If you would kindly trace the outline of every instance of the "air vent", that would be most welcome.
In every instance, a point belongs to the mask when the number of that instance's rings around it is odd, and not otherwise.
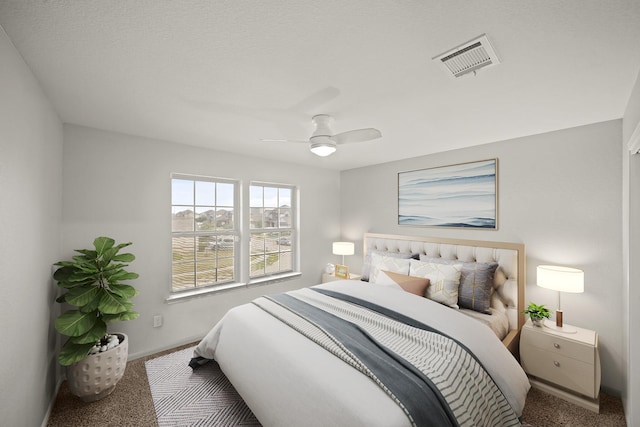
[[[499,60],[485,33],[477,38],[459,46],[433,58],[444,66],[448,74],[458,77],[473,72],[475,73],[478,69],[499,64]]]

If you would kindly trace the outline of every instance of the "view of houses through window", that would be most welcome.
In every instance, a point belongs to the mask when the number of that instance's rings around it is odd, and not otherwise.
[[[174,174],[171,180],[172,206],[172,293],[241,281],[242,274],[238,268],[242,263],[240,238],[244,235],[249,237],[249,271],[243,274],[253,279],[294,271],[295,213],[295,187],[275,184],[251,183],[249,187],[249,206],[242,208],[239,201],[240,184],[233,180]],[[248,215],[249,229],[245,233],[239,220],[241,211]]]
[[[174,175],[172,179],[172,291],[179,291],[232,282],[236,279],[236,263],[237,210],[236,201],[238,184],[234,181]]]
[[[294,238],[294,227],[293,202],[294,192],[292,186],[279,186],[271,184],[264,184],[252,183],[250,190],[250,274],[252,278],[293,271],[293,260],[292,249]]]

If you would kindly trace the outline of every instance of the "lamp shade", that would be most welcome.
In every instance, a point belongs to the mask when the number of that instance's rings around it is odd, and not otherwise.
[[[580,293],[584,292],[584,271],[577,269],[568,267],[547,265],[541,265],[537,267],[537,285],[541,287],[561,292]]]
[[[352,242],[333,242],[332,250],[334,255],[353,255],[354,253],[354,243]]]

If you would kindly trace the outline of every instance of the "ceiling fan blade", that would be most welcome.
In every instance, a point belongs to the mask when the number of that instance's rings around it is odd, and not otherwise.
[[[380,138],[382,136],[381,132],[377,129],[373,128],[368,128],[362,129],[348,131],[337,134],[330,138],[338,144],[354,143],[359,142],[363,142]]]

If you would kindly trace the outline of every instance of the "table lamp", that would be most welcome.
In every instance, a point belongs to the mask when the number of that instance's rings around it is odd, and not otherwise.
[[[332,251],[334,255],[342,255],[342,265],[344,265],[344,255],[354,255],[354,242],[333,242]]]
[[[541,265],[537,267],[537,285],[544,288],[558,291],[558,308],[556,312],[556,325],[545,323],[545,326],[565,333],[576,333],[577,330],[563,325],[563,312],[561,308],[561,292],[580,293],[584,292],[584,271],[577,269],[568,267],[548,265]]]

